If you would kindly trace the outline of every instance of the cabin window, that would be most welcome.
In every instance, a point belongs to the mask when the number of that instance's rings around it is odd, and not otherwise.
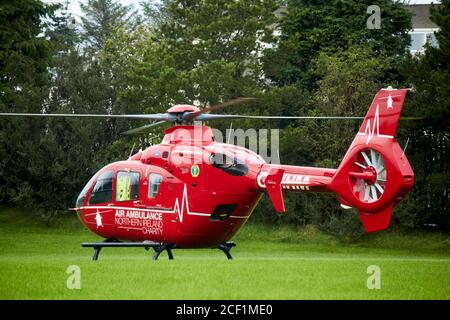
[[[113,170],[107,171],[100,174],[91,192],[89,200],[89,204],[95,204],[108,202],[112,201],[112,194],[113,190],[112,187],[113,175]]]
[[[248,172],[248,166],[244,162],[237,158],[231,158],[224,154],[211,154],[209,160],[212,166],[222,170],[227,173],[234,176],[245,176]]]
[[[130,172],[120,171],[117,173],[116,186],[116,201],[122,201],[137,200],[139,197],[139,186],[140,174],[136,172]]]
[[[159,174],[153,173],[151,173],[149,177],[150,184],[149,185],[148,197],[152,199],[156,197],[158,193],[160,186],[162,182],[163,177]]]

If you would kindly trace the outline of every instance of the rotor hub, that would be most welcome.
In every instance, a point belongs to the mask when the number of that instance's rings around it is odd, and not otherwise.
[[[200,111],[200,109],[192,105],[178,104],[180,105],[175,105],[167,110],[167,113],[182,114],[186,112],[196,112]]]

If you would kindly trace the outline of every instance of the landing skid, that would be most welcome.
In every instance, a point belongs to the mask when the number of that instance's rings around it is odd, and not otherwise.
[[[233,258],[230,252],[232,248],[236,246],[237,245],[233,242],[229,241],[227,242],[222,244],[217,247],[219,249],[224,252],[228,260],[229,258],[229,260],[233,259]]]
[[[167,251],[169,261],[174,259],[172,251],[175,247],[170,244],[163,244],[155,242],[148,241],[140,242],[122,242],[116,239],[110,238],[98,243],[90,242],[83,242],[81,247],[90,247],[94,248],[94,253],[91,260],[95,261],[98,260],[99,254],[102,248],[107,247],[113,248],[136,247],[142,247],[147,251],[152,247],[154,251],[154,254],[151,260],[157,260],[162,252]],[[232,248],[237,245],[233,242],[227,242],[218,246],[217,248],[224,252],[228,260],[232,260],[232,256],[230,252]]]
[[[153,248],[155,252],[152,258],[152,260],[158,260],[158,259],[160,255],[163,251],[167,251],[169,260],[173,260],[174,258],[172,251],[172,246],[170,245],[160,245],[158,246],[153,246]],[[148,250],[148,248],[145,249]]]
[[[160,243],[147,241],[143,242],[122,242],[116,239],[107,239],[102,242],[98,243],[82,243],[82,247],[94,247],[94,253],[92,259],[94,261],[98,260],[99,254],[102,248],[107,247],[115,248],[132,247],[144,247],[147,251],[151,248],[153,248],[155,252],[152,258],[153,260],[157,260],[163,251],[167,251],[169,260],[173,260],[173,256],[172,251],[173,245],[165,245]]]

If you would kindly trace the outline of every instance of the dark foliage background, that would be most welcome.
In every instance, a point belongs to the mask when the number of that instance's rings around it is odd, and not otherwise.
[[[412,87],[403,115],[424,117],[422,121],[402,121],[397,138],[402,146],[408,145],[406,152],[416,175],[416,185],[412,193],[394,210],[394,225],[405,230],[430,229],[449,231],[449,138],[448,125],[449,107],[450,3],[446,0],[438,7],[432,6],[431,17],[441,30],[436,34],[439,47],[428,47],[424,54],[411,56],[408,51],[411,16],[402,5],[394,1],[318,0],[235,0],[170,0],[141,3],[142,10],[111,0],[90,0],[82,6],[83,16],[80,24],[74,25],[66,6],[46,5],[36,0],[7,0],[0,3],[0,112],[118,113],[143,113],[164,112],[172,103],[215,103],[238,96],[255,96],[259,98],[258,106],[240,108],[239,113],[274,115],[364,115],[375,93],[382,87]],[[101,167],[111,161],[127,158],[132,145],[145,146],[150,139],[161,138],[161,127],[139,137],[122,137],[119,133],[144,123],[118,120],[2,118],[0,122],[0,204],[7,206],[21,206],[48,220],[72,206],[77,195],[89,178]],[[242,128],[280,128],[280,160],[286,164],[336,167],[340,162],[359,125],[352,120],[345,123],[333,121],[245,121],[234,124]],[[277,216],[266,198],[255,211],[253,220],[282,224],[314,225],[341,238],[356,239],[363,233],[356,212],[342,211],[335,198],[329,195],[291,195],[286,195],[287,215]],[[374,4],[381,7],[381,29],[366,28],[367,7]],[[224,130],[230,123],[218,122],[214,126]]]

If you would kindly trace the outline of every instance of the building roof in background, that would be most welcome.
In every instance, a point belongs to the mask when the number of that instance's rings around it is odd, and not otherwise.
[[[441,4],[441,1],[439,0],[410,0],[409,3],[410,5],[423,4],[433,4],[431,3],[437,4]]]
[[[431,21],[430,16],[430,4],[413,4],[415,5],[410,4],[405,6],[407,10],[413,13],[412,20],[412,25],[413,29],[422,29],[437,28],[437,25]],[[426,2],[430,3],[433,1],[414,1],[417,2]],[[435,4],[441,4],[434,1],[432,2]]]
[[[439,0],[406,0],[403,2],[407,5],[424,5],[433,3],[436,4],[441,4],[441,1]]]

